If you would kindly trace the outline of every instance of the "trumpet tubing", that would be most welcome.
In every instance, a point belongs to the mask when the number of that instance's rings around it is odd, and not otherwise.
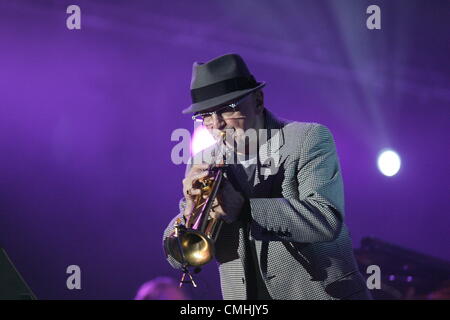
[[[221,183],[223,174],[223,168],[215,168],[216,173],[213,179],[206,179],[201,182],[203,185],[201,189],[201,194],[196,197],[194,208],[189,218],[184,226],[178,222],[175,226],[174,233],[166,239],[165,248],[166,253],[171,255],[177,261],[185,267],[198,267],[204,265],[212,260],[215,253],[214,244],[220,231],[223,221],[216,218],[212,218],[209,214]]]

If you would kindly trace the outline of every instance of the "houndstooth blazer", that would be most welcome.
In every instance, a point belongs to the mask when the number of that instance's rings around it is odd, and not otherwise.
[[[340,166],[332,134],[325,126],[315,123],[292,122],[279,120],[266,110],[266,127],[269,131],[267,142],[260,147],[259,152],[260,161],[263,165],[257,166],[254,178],[254,195],[249,200],[249,212],[244,212],[252,219],[241,219],[229,224],[224,223],[219,237],[216,242],[216,259],[219,270],[223,299],[247,299],[245,265],[248,261],[245,248],[248,244],[248,239],[254,239],[260,271],[269,293],[273,299],[370,299],[370,294],[355,262],[349,233],[344,223],[344,192]],[[185,203],[183,198],[180,202],[180,212],[169,224],[164,233],[163,240],[172,233],[175,220],[182,216]],[[169,255],[166,260],[175,268],[181,268],[180,264]]]

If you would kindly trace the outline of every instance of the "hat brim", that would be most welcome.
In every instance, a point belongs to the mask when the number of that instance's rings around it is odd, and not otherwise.
[[[194,113],[199,112],[213,108],[240,97],[262,88],[265,86],[266,82],[260,82],[256,87],[248,89],[235,91],[231,92],[227,94],[216,97],[196,103],[192,104],[187,108],[182,111],[183,114]]]

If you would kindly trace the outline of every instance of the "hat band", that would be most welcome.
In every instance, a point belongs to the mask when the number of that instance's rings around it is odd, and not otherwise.
[[[251,78],[245,77],[240,77],[229,79],[222,81],[206,86],[194,89],[191,89],[191,95],[193,103],[197,103],[206,100],[229,93],[235,91],[248,89],[256,87],[257,83],[252,75]]]

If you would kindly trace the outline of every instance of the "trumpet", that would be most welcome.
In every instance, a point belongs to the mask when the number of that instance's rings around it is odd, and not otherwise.
[[[224,220],[213,218],[209,215],[224,177],[225,164],[221,166],[215,166],[210,169],[213,174],[213,178],[209,176],[198,181],[201,192],[194,199],[194,207],[185,224],[181,224],[181,218],[177,219],[174,226],[174,231],[170,236],[165,239],[164,248],[166,255],[170,254],[175,260],[181,264],[183,273],[180,283],[180,287],[185,283],[190,283],[197,287],[188,268],[193,266],[197,270],[212,260],[215,254],[215,243],[218,237]],[[189,276],[190,280],[185,282],[186,276]],[[224,143],[224,135],[221,135],[222,141]]]

